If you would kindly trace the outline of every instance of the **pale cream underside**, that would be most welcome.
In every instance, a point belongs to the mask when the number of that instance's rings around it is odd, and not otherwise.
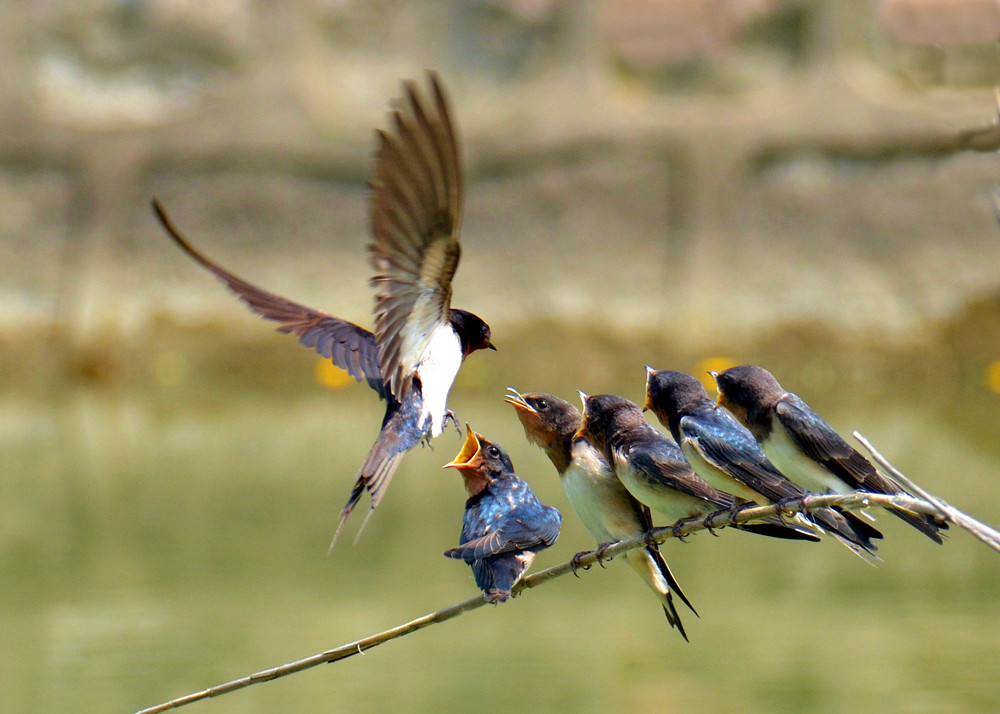
[[[766,455],[783,474],[807,490],[818,493],[834,493],[845,494],[853,491],[850,487],[827,470],[803,454],[781,424],[776,421],[767,442],[762,447]]]

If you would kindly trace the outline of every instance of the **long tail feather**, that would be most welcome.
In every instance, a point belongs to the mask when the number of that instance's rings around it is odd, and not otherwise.
[[[678,630],[687,642],[688,638],[682,622],[674,604],[673,596],[674,592],[697,617],[697,612],[691,604],[657,548],[651,546],[645,549],[633,551],[625,555],[626,562],[658,596],[669,624]]]
[[[670,593],[667,593],[665,600],[662,605],[669,624],[677,629],[684,639],[688,642],[690,641],[688,637],[678,614],[674,606]]]
[[[851,511],[846,511],[839,508],[832,509],[845,518],[856,535],[863,541],[868,539],[870,545],[870,539],[883,539],[883,534],[866,520],[857,514]]]
[[[657,567],[663,576],[671,591],[677,594],[684,603],[696,616],[700,616],[684,593],[658,548],[649,547],[645,550],[649,553]],[[683,629],[679,627],[681,630],[683,635]]]
[[[878,559],[875,553],[877,547],[870,539],[875,538],[881,538],[882,534],[864,521],[853,514],[832,509],[822,509],[812,513],[809,518],[818,526],[837,538],[841,543],[868,562],[867,557]]]
[[[369,519],[381,500],[387,487],[405,454],[417,441],[418,437],[402,438],[393,421],[397,417],[394,415],[389,424],[381,430],[379,436],[358,472],[357,477],[349,498],[342,510],[336,531],[328,550],[328,554],[332,551],[347,520],[357,505],[363,492],[367,490],[371,498],[371,507],[355,538],[356,543]]]
[[[765,523],[746,523],[735,526],[739,530],[763,536],[782,539],[817,542],[822,539],[812,533],[810,533],[799,527],[789,524],[784,524],[767,522]]]
[[[935,522],[933,517],[920,514],[915,514],[905,510],[899,509],[891,509],[890,512],[921,532],[929,538],[939,544],[943,544],[943,535],[940,531],[948,528],[947,522]]]

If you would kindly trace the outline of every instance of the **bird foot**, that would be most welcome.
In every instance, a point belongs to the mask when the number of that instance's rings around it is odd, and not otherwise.
[[[610,561],[614,558],[611,556],[607,556],[606,553],[607,549],[613,545],[613,542],[607,542],[599,545],[596,551],[596,555],[597,563],[604,569],[604,561]]]
[[[444,431],[447,427],[449,420],[453,423],[457,432],[461,437],[462,431],[456,415],[452,410],[447,410],[445,411],[442,423],[442,431]]]
[[[589,554],[589,550],[576,553],[570,561],[570,569],[574,576],[580,578],[577,571],[580,569],[589,570],[591,566],[589,565],[581,565],[581,559],[585,556]]]
[[[746,508],[752,506],[752,504],[744,503],[740,503],[732,507],[730,511],[728,519],[728,526],[733,527],[738,527],[739,524],[737,519],[739,514]]]
[[[683,521],[677,521],[671,528],[671,532],[674,538],[679,541],[683,543],[687,543],[687,535],[683,534],[683,528],[684,524]]]
[[[489,604],[496,605],[506,601],[511,595],[510,591],[491,590],[491,591],[484,593],[484,598]]]

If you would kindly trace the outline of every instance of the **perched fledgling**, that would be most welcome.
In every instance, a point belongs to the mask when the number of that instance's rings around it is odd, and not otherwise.
[[[513,587],[530,566],[537,552],[552,545],[558,537],[562,519],[558,509],[541,504],[525,481],[518,477],[506,452],[499,446],[487,440],[467,426],[467,435],[461,452],[444,468],[456,468],[462,475],[469,498],[466,503],[459,547],[446,551],[445,556],[462,560],[470,565],[477,585],[491,602],[503,602],[509,598]]]
[[[646,405],[670,431],[694,471],[712,485],[758,504],[777,503],[806,496],[807,492],[791,481],[768,460],[751,433],[726,411],[718,407],[708,396],[700,381],[689,375],[674,371],[658,371],[647,366]],[[883,537],[881,533],[853,514],[830,508],[815,511],[799,522],[811,523],[831,533],[854,552],[872,554],[877,548],[870,540]]]
[[[619,480],[635,498],[666,518],[669,524],[687,518],[700,517],[745,503],[728,492],[717,489],[696,474],[675,442],[648,424],[638,406],[621,396],[607,395],[583,396],[584,416],[577,436],[585,439],[597,449],[608,462]],[[777,538],[817,541],[816,537],[806,530],[789,525],[775,517],[761,522],[734,525],[737,529]]]
[[[387,404],[381,430],[359,472],[349,498],[341,513],[331,550],[345,522],[367,488],[374,511],[404,454],[420,442],[439,436],[451,414],[446,407],[448,392],[465,357],[479,349],[494,349],[489,326],[477,315],[451,307],[452,281],[460,256],[459,234],[463,205],[463,179],[457,135],[443,88],[437,75],[429,72],[430,98],[425,98],[412,81],[404,83],[404,98],[393,104],[391,130],[376,132],[378,144],[370,186],[370,223],[374,241],[369,246],[369,259],[377,273],[370,281],[375,290],[374,333],[352,323],[277,296],[239,278],[201,254],[181,234],[155,199],[153,209],[166,231],[188,255],[223,281],[245,304],[262,317],[282,323],[277,331],[295,334],[303,346],[310,347],[358,380],[364,379]]]
[[[742,365],[711,374],[716,381],[719,392],[718,404],[731,412],[742,425],[749,429],[766,455],[784,474],[804,488],[819,493],[845,494],[855,490],[886,494],[910,494],[880,473],[865,457],[852,447],[800,397],[793,393],[785,391],[770,372],[758,366]],[[940,544],[943,540],[940,530],[948,527],[946,522],[902,509],[890,509],[892,513]]]
[[[539,393],[521,394],[509,387],[505,401],[513,406],[529,441],[537,445],[546,453],[558,472],[563,489],[578,517],[599,546],[642,535],[652,528],[649,509],[633,497],[614,473],[603,455],[587,441],[576,434],[581,424],[581,413],[571,404],[555,396]],[[677,629],[687,641],[687,636],[673,601],[673,592],[697,615],[655,544],[623,553],[624,560],[658,596],[669,624]]]

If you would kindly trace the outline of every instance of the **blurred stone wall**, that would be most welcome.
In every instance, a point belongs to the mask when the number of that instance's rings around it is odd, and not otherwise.
[[[0,322],[9,340],[43,329],[67,349],[125,342],[163,324],[225,323],[248,332],[262,330],[213,280],[179,253],[155,224],[148,203],[156,195],[195,244],[239,274],[284,295],[368,325],[365,190],[373,134],[401,80],[436,68],[446,81],[463,137],[468,179],[463,261],[455,284],[456,304],[484,314],[498,331],[553,318],[676,337],[694,344],[744,336],[768,323],[803,323],[918,339],[925,324],[947,317],[1000,285],[1000,234],[991,206],[1000,167],[993,154],[955,151],[954,135],[963,128],[990,123],[1000,74],[1000,9],[988,0],[791,1],[773,0],[421,0],[302,0],[274,3],[239,0],[79,0],[2,4],[0,13]]]

